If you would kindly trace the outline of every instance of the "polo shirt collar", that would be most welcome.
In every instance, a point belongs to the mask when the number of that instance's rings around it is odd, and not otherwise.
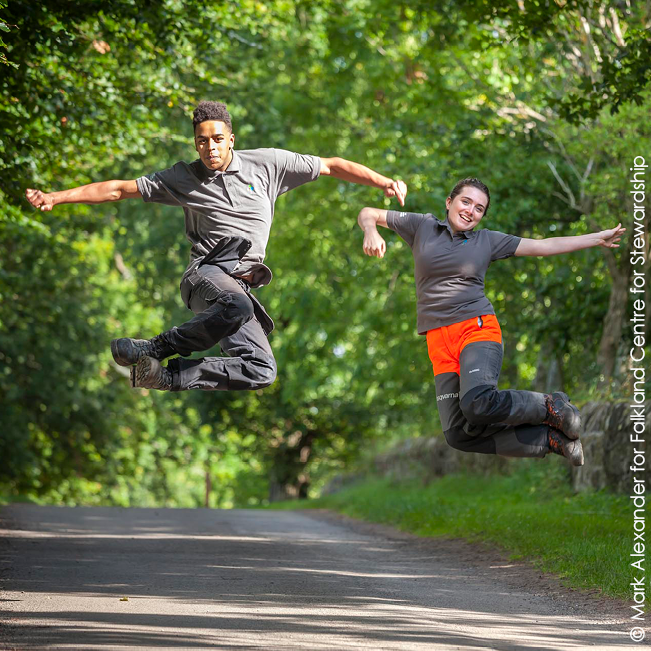
[[[225,173],[236,173],[240,171],[241,165],[241,159],[234,148],[232,151],[232,159],[227,169],[226,169]]]
[[[454,234],[450,225],[446,216],[446,220],[441,220],[435,217],[435,219],[439,226],[443,227],[449,232],[451,237],[454,238]],[[472,231],[462,231],[456,235],[462,235],[466,240],[470,238],[470,234],[474,232]]]
[[[231,174],[240,172],[241,160],[234,149],[232,152],[232,159],[228,167],[225,171],[215,170],[211,170],[205,166],[201,160],[198,160],[199,166],[203,180],[208,180],[212,181],[225,174]]]

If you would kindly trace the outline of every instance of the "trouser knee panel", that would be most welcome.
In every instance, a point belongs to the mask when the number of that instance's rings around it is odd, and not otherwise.
[[[204,327],[209,336],[217,341],[237,331],[254,316],[253,305],[249,298],[244,294],[224,293],[202,314]]]
[[[485,454],[496,454],[496,449],[495,444],[492,438],[470,437],[463,428],[452,428],[445,431],[444,435],[448,444],[453,448],[465,452],[471,452]]]
[[[463,395],[460,401],[460,406],[461,410],[468,422],[474,425],[481,425],[501,422],[507,419],[511,412],[512,404],[512,396],[507,392],[500,392],[493,386],[477,386]]]

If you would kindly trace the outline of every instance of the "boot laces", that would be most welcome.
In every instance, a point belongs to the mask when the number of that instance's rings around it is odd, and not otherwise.
[[[553,426],[560,424],[561,416],[560,411],[556,407],[554,398],[550,394],[546,399],[547,417],[544,422]]]
[[[564,454],[565,448],[564,443],[560,437],[555,433],[553,429],[549,429],[548,438],[550,450],[556,453],[560,454]]]
[[[147,342],[151,345],[153,354],[151,356],[159,360],[162,360],[169,356],[172,353],[171,348],[167,343],[162,337],[161,335],[157,335]]]

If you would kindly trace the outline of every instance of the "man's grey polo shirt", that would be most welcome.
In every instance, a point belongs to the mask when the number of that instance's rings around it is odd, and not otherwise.
[[[493,261],[510,257],[515,253],[521,238],[486,229],[461,232],[454,235],[447,220],[442,221],[429,214],[387,211],[387,225],[409,244],[413,252],[417,299],[417,325],[419,334],[424,335],[429,330],[449,325],[482,315],[495,314],[494,309],[484,292],[484,277],[489,266]]]
[[[253,244],[233,272],[239,275],[252,275],[251,286],[256,287],[268,284],[272,277],[271,271],[263,263],[277,196],[319,177],[321,160],[315,156],[299,154],[279,149],[234,150],[231,163],[224,172],[209,170],[199,159],[191,163],[179,162],[172,167],[137,179],[137,185],[144,201],[180,206],[184,209],[186,234],[191,244],[191,264],[209,253],[221,238],[237,236],[247,238]]]

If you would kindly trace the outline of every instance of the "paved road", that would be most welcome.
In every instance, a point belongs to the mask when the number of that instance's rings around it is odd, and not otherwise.
[[[561,594],[533,581],[539,575],[527,569],[514,573],[509,564],[488,562],[479,549],[459,542],[425,542],[330,516],[295,512],[42,507],[16,504],[0,510],[0,605],[0,649],[266,649],[342,650],[349,649],[453,650],[497,649],[503,651],[631,648],[626,625],[606,613],[603,602]]]

